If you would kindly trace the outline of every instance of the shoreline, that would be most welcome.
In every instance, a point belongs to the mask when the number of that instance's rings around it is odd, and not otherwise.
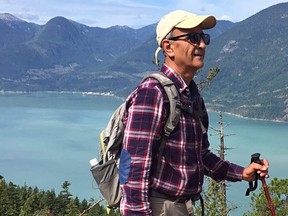
[[[113,97],[119,99],[125,99],[122,97],[120,97],[114,94],[110,91],[111,92],[101,92],[83,91],[85,92],[77,91],[8,91],[0,90],[0,95],[17,94],[17,95],[26,94],[42,94],[40,93],[47,94],[67,94],[89,96],[98,96]]]
[[[15,94],[19,95],[23,94],[38,94],[42,93],[49,94],[71,94],[87,96],[96,96],[113,97],[117,99],[125,100],[125,98],[118,96],[111,92],[101,92],[83,91],[85,92],[77,91],[8,91],[0,90],[0,95],[4,95]],[[279,123],[288,123],[288,121],[284,121],[273,119],[266,119],[254,118],[242,116],[242,115],[229,112],[225,112],[211,109],[207,108],[207,112],[213,112],[218,113],[223,112],[221,113],[237,117],[243,119],[261,121],[267,121]]]
[[[217,110],[209,109],[207,107],[207,111],[210,112],[220,113],[221,112],[224,114],[236,117],[243,119],[249,120],[262,121],[266,121],[280,123],[288,123],[287,121],[276,120],[268,119],[253,118],[249,117],[242,116],[242,115],[229,112],[218,111]]]

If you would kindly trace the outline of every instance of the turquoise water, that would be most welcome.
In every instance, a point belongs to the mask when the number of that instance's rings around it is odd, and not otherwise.
[[[37,186],[41,189],[55,189],[56,192],[60,192],[62,183],[66,180],[71,183],[70,192],[81,199],[100,198],[96,185],[90,172],[89,160],[98,155],[98,134],[105,125],[113,111],[122,101],[111,97],[80,95],[82,94],[57,94],[35,93],[33,94],[10,94],[0,95],[0,175],[4,176],[6,180],[20,185]],[[270,162],[270,177],[288,178],[287,158],[288,150],[288,124],[268,121],[260,121],[243,119],[223,114],[224,120],[228,125],[225,129],[225,145],[232,149],[227,151],[226,159],[244,166],[250,164],[250,155],[256,152],[260,152],[263,158],[268,158]],[[243,182],[229,184],[228,193],[228,200],[239,207],[236,211],[232,211],[231,215],[241,215],[249,206],[250,198],[244,196],[248,183]],[[219,128],[218,124],[219,118],[218,113],[210,112],[210,123],[213,128]],[[215,135],[210,137],[212,151],[219,147],[219,135]],[[216,133],[211,128],[210,133]]]

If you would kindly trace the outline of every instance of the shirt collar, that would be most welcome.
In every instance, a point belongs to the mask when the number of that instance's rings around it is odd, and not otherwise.
[[[181,93],[185,90],[187,90],[189,89],[187,85],[179,74],[170,67],[168,65],[164,64],[163,64],[161,68],[161,72],[162,72],[175,83],[176,87],[178,88],[180,93]]]

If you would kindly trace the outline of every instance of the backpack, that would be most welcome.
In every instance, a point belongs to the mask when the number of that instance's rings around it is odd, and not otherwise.
[[[122,121],[125,108],[125,103],[122,103],[115,111],[112,115],[105,129],[100,134],[100,159],[98,164],[92,166],[90,169],[95,180],[104,199],[106,200],[108,208],[119,207],[121,198],[121,194],[119,178],[119,167],[121,148],[124,132],[124,126]],[[148,78],[154,78],[162,85],[168,97],[170,105],[170,112],[165,125],[163,135],[160,140],[160,144],[156,156],[158,161],[161,159],[166,141],[178,123],[181,111],[181,105],[178,91],[173,82],[162,73],[158,72],[149,75],[144,78],[142,82]],[[160,170],[160,162],[157,165],[157,171]]]
[[[95,180],[104,199],[106,200],[108,209],[109,208],[119,207],[121,199],[121,192],[119,178],[119,166],[121,149],[124,133],[124,126],[122,121],[125,108],[125,103],[122,103],[115,111],[112,115],[105,129],[100,134],[100,160],[98,164],[94,165],[90,169]],[[200,122],[202,133],[206,133],[206,129],[203,125],[201,119],[202,115],[194,111],[192,107],[183,105],[180,101],[179,92],[174,84],[167,76],[160,72],[147,75],[142,82],[148,78],[156,79],[162,86],[169,99],[170,108],[170,112],[164,127],[163,135],[161,136],[160,143],[156,156],[156,173],[160,173],[160,165],[159,161],[161,160],[165,144],[171,133],[179,122],[181,111],[189,112],[193,118]]]

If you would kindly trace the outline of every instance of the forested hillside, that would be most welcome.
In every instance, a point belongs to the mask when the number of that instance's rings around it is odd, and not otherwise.
[[[107,28],[90,27],[62,17],[56,17],[50,20],[44,25],[38,25],[21,20],[9,14],[0,14],[0,88],[1,92],[10,91],[89,91],[114,94],[125,98],[146,74],[159,69],[152,63],[154,52],[157,47],[155,36],[155,23],[136,30],[126,26],[115,26]],[[207,48],[206,53],[205,66],[199,76],[204,76],[211,67],[220,67],[220,73],[214,80],[209,90],[203,92],[209,109],[228,112],[250,118],[288,121],[288,36],[288,3],[281,3],[268,8],[238,23],[232,23],[228,21],[219,21],[214,29],[207,31],[212,37],[211,44]]]
[[[84,216],[94,216],[96,215],[107,216],[108,214],[105,207],[99,203],[91,208],[88,212],[88,208],[98,201],[96,200],[79,200],[77,196],[71,194],[69,191],[70,182],[66,181],[62,184],[62,189],[59,194],[56,194],[54,189],[49,190],[45,191],[38,188],[39,187],[22,186],[16,185],[11,182],[6,182],[5,179],[0,179],[0,216],[30,216],[34,215],[51,216],[78,216],[82,213],[87,212]],[[116,210],[114,215],[119,215]],[[112,215],[113,211],[109,214]]]

